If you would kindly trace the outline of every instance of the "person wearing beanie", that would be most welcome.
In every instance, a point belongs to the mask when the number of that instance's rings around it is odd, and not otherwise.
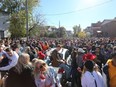
[[[83,74],[82,73],[81,83],[82,87],[105,87],[105,86],[102,75],[101,76],[100,72],[94,70],[94,66],[95,66],[94,62],[90,60],[87,60],[84,65],[84,70],[85,70]]]

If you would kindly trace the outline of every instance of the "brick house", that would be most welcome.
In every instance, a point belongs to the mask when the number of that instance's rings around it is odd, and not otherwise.
[[[92,36],[97,37],[116,37],[116,18],[112,19],[109,19],[103,20],[103,22],[92,23],[90,27],[89,25],[89,29],[88,26],[85,30],[87,33],[89,30],[90,33],[93,32],[92,35]]]
[[[93,33],[92,32],[92,36],[97,37],[101,34],[100,33],[103,33],[101,32],[99,33],[98,31],[101,31],[101,23],[99,20],[97,23],[92,23],[91,25],[91,29]]]
[[[103,33],[103,36],[106,37],[116,37],[116,19],[114,19],[109,22],[101,25],[101,29]]]

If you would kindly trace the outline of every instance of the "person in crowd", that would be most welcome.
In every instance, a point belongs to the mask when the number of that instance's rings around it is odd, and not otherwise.
[[[82,87],[105,87],[105,84],[102,76],[99,71],[95,70],[94,69],[94,62],[90,60],[87,60],[84,65],[84,73],[82,75],[81,81]]]
[[[32,67],[34,67],[35,62],[39,59],[38,58],[34,58],[31,62],[32,63]]]
[[[76,63],[78,64],[78,68],[81,69],[83,68],[83,57],[85,52],[82,48],[78,48],[78,55],[76,59]]]
[[[84,55],[83,58],[83,63],[84,63],[89,60],[93,61],[95,63],[94,70],[96,70],[100,72],[99,66],[96,64],[96,55],[95,55],[91,53],[88,53]]]
[[[48,66],[43,60],[39,59],[35,61],[34,68],[34,72],[35,82],[37,87],[61,87],[60,81],[59,80],[57,76],[57,74],[53,68],[53,67]]]
[[[71,67],[72,68],[71,71],[71,76],[72,78],[71,83],[71,87],[81,87],[81,67],[79,71],[78,65],[76,61],[77,55],[78,57],[77,53],[77,49],[74,48],[72,51],[71,56],[72,60]]]
[[[113,47],[107,46],[106,49],[106,53],[105,58],[106,56],[106,62],[108,60],[113,52]]]
[[[54,67],[60,67],[64,69],[66,73],[66,78],[69,79],[70,71],[71,70],[69,66],[68,66],[66,62],[62,57],[60,54],[60,52],[59,54],[57,50],[53,50],[53,53],[52,51],[50,59],[51,61],[51,65]]]
[[[93,54],[89,52],[85,54],[84,54],[83,58],[83,62],[86,62],[87,60],[91,60],[95,62],[96,60],[96,55]]]
[[[103,69],[104,74],[105,72],[106,77],[106,81],[107,87],[116,87],[116,53],[112,53],[111,58],[112,59],[109,59]]]
[[[55,47],[55,43],[52,41],[49,42],[49,47],[54,48]]]
[[[69,56],[69,50],[64,48],[63,48],[61,44],[59,44],[56,46],[56,51],[57,49],[58,53],[60,53],[60,54],[62,58],[62,59],[67,60],[67,59]]]
[[[9,48],[10,46],[10,42],[12,41],[7,38],[5,41],[4,39],[4,43],[5,47]]]
[[[19,45],[15,43],[16,44],[12,44],[11,47],[13,51],[14,51],[19,55],[21,55],[21,51]]]
[[[101,48],[100,52],[101,50],[101,54],[105,56],[106,52],[105,48],[106,50],[106,46],[103,44],[99,47]]]
[[[96,47],[95,49],[95,53],[92,53],[96,55],[96,61],[95,61],[97,65],[98,65],[100,70],[101,70],[102,66],[102,64],[105,64],[106,62],[105,58],[104,57],[101,53],[100,51],[100,47]]]
[[[4,40],[0,40],[0,44],[3,48],[4,49],[5,49]]]
[[[46,40],[44,44],[43,48],[44,46],[44,51],[46,51],[49,47],[49,45],[47,41]]]
[[[113,53],[116,53],[116,46],[114,46],[113,49]]]
[[[3,50],[4,48],[1,44],[0,47],[0,67],[8,65],[8,58],[5,57],[6,52]]]
[[[57,67],[61,64],[64,63],[65,64],[66,63],[65,60],[63,60],[61,56],[58,52],[57,50],[53,50],[50,57],[51,63],[51,64],[53,67]]]
[[[29,54],[30,56],[30,61],[32,61],[35,57],[35,52],[34,54],[29,46],[26,47],[24,52]]]
[[[8,71],[9,70],[17,64],[18,60],[19,57],[17,53],[10,48],[6,48],[5,52],[6,50],[6,56],[8,59],[9,64],[5,66],[1,67],[0,68],[1,71]]]
[[[44,45],[43,41],[39,41],[39,47],[41,48],[42,52],[46,51],[44,49]]]
[[[46,55],[43,53],[41,49],[36,47],[35,49],[37,54],[37,57],[40,59],[44,60]]]
[[[7,76],[5,83],[5,87],[36,87],[34,80],[34,77],[32,73],[33,71],[30,61],[30,58],[28,54],[27,53],[23,53],[19,56],[18,63],[15,65],[17,66],[15,66],[9,70],[8,74],[8,78]]]

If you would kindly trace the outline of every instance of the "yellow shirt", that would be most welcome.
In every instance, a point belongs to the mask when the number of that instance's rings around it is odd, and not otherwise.
[[[110,82],[110,87],[116,87],[116,66],[113,66],[112,64],[112,60],[109,60],[108,62],[109,70],[108,68],[109,72]]]

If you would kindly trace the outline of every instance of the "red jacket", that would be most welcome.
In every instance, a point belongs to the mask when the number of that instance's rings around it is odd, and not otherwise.
[[[45,58],[45,54],[40,51],[39,50],[38,55],[39,59],[43,59],[42,60]]]

